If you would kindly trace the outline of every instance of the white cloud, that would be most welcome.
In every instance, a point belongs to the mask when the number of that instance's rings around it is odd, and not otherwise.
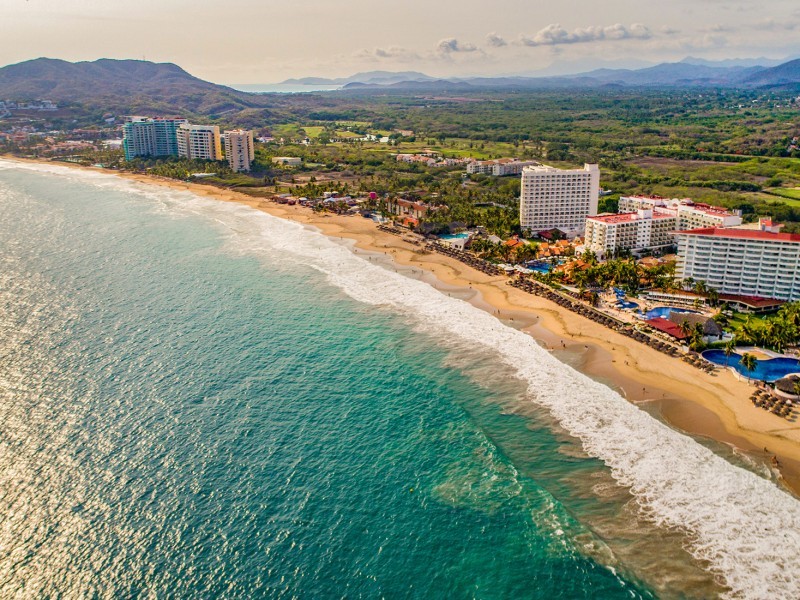
[[[620,23],[608,26],[591,26],[584,28],[578,28],[568,31],[559,24],[550,24],[530,37],[523,35],[519,37],[519,43],[525,46],[533,47],[544,46],[555,46],[567,44],[576,44],[609,40],[642,39],[648,39],[652,37],[652,33],[644,24],[636,23],[628,27]]]

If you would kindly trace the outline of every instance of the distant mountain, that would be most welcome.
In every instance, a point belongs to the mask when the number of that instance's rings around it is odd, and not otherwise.
[[[210,115],[265,105],[265,98],[238,91],[202,80],[191,75],[176,65],[169,63],[154,63],[145,61],[101,59],[91,62],[72,63],[58,59],[40,58],[0,68],[0,99],[21,100],[50,99],[62,105],[79,104],[88,107],[101,107],[106,111],[189,113]]]
[[[777,66],[761,70],[753,74],[746,78],[745,83],[752,86],[778,86],[800,82],[800,59],[796,59]]]
[[[756,58],[736,59],[710,60],[688,56],[679,62],[689,64],[713,67],[770,67],[780,65],[789,59],[769,59],[765,57]]]
[[[664,63],[651,67],[635,70],[615,70],[603,69],[581,74],[580,77],[594,79],[608,83],[617,83],[638,86],[680,86],[685,85],[694,86],[703,85],[726,86],[737,83],[743,79],[761,69],[761,67],[715,67],[682,62],[677,63]]]
[[[521,76],[454,78],[443,80],[409,81],[386,84],[350,84],[345,86],[344,91],[358,90],[362,92],[413,89],[429,91],[455,89],[452,84],[461,84],[466,89],[506,89],[525,90],[581,88],[670,87],[740,87],[744,88],[800,85],[800,59],[772,67],[747,64],[751,61],[736,59],[729,64],[719,65],[706,60],[710,64],[695,64],[695,58],[675,63],[665,63],[638,69],[616,69],[604,68],[573,75],[538,77]]]
[[[280,83],[284,85],[345,85],[353,83],[384,85],[389,85],[409,81],[432,81],[436,79],[422,73],[412,71],[404,72],[374,71],[358,73],[349,77],[332,79],[316,77],[311,77],[296,79],[289,79]]]

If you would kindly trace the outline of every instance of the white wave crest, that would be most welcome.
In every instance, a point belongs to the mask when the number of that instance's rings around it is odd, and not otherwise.
[[[729,598],[800,598],[800,502],[771,482],[726,461],[687,436],[678,433],[641,410],[614,391],[558,361],[528,335],[502,324],[496,318],[464,301],[444,295],[426,283],[414,280],[365,260],[342,245],[300,225],[242,206],[218,202],[188,194],[172,194],[170,200],[193,212],[203,212],[226,224],[250,251],[266,251],[299,261],[324,273],[330,282],[358,301],[375,306],[387,306],[404,314],[433,335],[455,336],[469,344],[485,347],[493,352],[527,382],[533,399],[550,410],[564,429],[580,440],[587,452],[605,462],[618,482],[629,487],[644,511],[660,526],[680,529],[687,534],[689,552],[707,563],[729,589]]]

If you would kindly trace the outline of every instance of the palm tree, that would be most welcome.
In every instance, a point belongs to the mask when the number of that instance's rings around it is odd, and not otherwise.
[[[727,342],[724,347],[724,351],[726,358],[726,362],[729,362],[729,358],[735,351],[737,340],[735,336]]]
[[[757,365],[757,360],[754,354],[746,353],[741,356],[740,362],[742,366],[748,373],[752,373],[756,369]]]

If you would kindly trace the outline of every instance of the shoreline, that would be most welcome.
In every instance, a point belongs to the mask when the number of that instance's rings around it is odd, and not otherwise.
[[[48,160],[25,159],[6,155],[12,161],[57,165],[115,175],[137,182],[168,187],[223,201],[243,204],[277,217],[294,221],[330,237],[352,241],[350,249],[383,255],[399,266],[421,271],[419,275],[427,283],[466,294],[469,302],[530,335],[563,362],[610,387],[644,410],[643,404],[676,430],[726,445],[735,453],[742,452],[773,472],[780,470],[780,483],[800,497],[800,424],[789,422],[752,405],[748,399],[754,388],[736,377],[727,369],[707,375],[677,358],[670,357],[575,313],[563,309],[545,298],[528,294],[507,284],[508,276],[489,276],[441,253],[422,253],[419,248],[394,235],[379,230],[373,221],[356,216],[342,216],[314,212],[304,207],[283,205],[213,186]],[[780,463],[779,469],[769,463],[774,455]]]

